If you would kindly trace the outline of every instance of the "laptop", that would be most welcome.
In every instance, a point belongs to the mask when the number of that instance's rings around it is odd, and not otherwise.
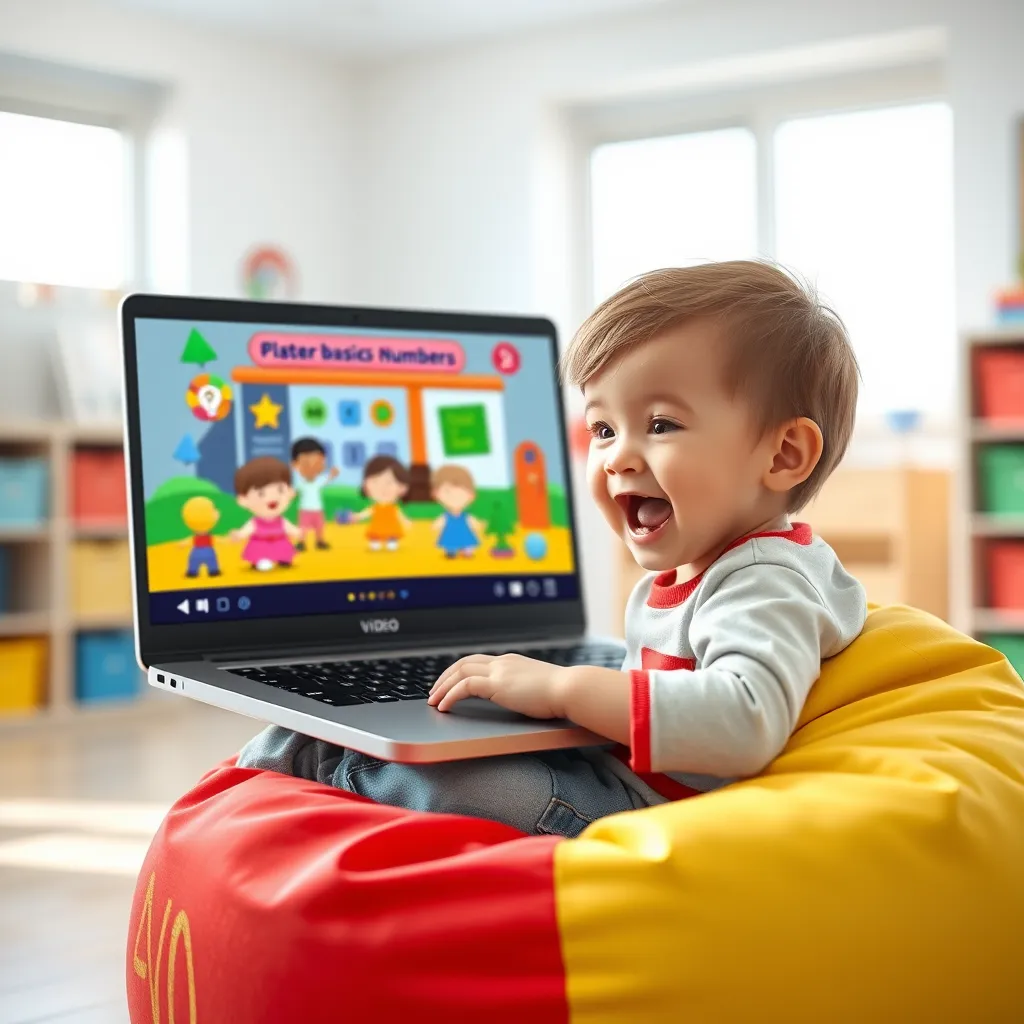
[[[428,689],[445,667],[464,654],[517,652],[559,664],[621,665],[624,650],[615,640],[587,640],[554,325],[545,319],[133,294],[121,304],[135,626],[138,657],[152,686],[388,760],[417,763],[597,744],[607,741],[565,720],[533,720],[474,697],[443,713],[425,703]]]

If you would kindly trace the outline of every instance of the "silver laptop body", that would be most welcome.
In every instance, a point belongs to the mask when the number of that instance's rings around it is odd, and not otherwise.
[[[392,761],[427,762],[604,743],[604,739],[565,721],[532,720],[475,697],[442,714],[420,699],[379,692],[429,660],[433,672],[465,653],[517,651],[563,662],[614,664],[623,653],[616,641],[587,642],[554,327],[547,319],[205,299],[135,294],[121,305],[136,648],[150,685]],[[373,676],[380,685],[358,704],[332,701],[315,688],[280,685],[297,665],[328,678]],[[434,500],[430,475],[443,465],[467,469],[477,490],[467,520],[455,501],[443,510]],[[407,483],[397,531],[392,503],[367,497],[377,456],[396,460]],[[292,457],[312,440],[324,450],[323,473]],[[297,513],[271,507],[278,483],[296,493]],[[239,498],[235,492],[241,466],[259,486]],[[294,539],[295,526],[305,531],[301,549]]]

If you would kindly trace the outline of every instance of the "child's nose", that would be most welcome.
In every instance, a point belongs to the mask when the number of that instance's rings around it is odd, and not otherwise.
[[[621,440],[607,451],[605,465],[605,470],[608,475],[619,475],[630,472],[640,472],[643,467],[643,460],[636,448],[626,440]]]

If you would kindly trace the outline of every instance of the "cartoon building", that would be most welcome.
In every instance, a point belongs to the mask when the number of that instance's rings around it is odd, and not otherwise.
[[[509,464],[504,413],[504,382],[499,376],[392,371],[387,372],[242,366],[231,373],[238,386],[237,415],[233,417],[237,448],[243,461],[268,454],[286,461],[293,438],[315,433],[340,471],[340,483],[359,486],[363,464],[378,453],[392,455],[411,468],[410,500],[430,500],[429,467],[454,460],[467,468],[480,487],[510,487]]]

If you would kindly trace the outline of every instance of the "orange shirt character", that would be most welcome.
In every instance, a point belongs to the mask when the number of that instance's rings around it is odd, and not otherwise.
[[[408,470],[393,456],[379,455],[369,460],[364,467],[363,475],[362,494],[371,500],[371,505],[353,517],[354,521],[369,521],[366,535],[370,550],[379,551],[383,547],[390,551],[397,551],[400,540],[412,524],[400,509],[399,504],[408,492],[410,479]]]

